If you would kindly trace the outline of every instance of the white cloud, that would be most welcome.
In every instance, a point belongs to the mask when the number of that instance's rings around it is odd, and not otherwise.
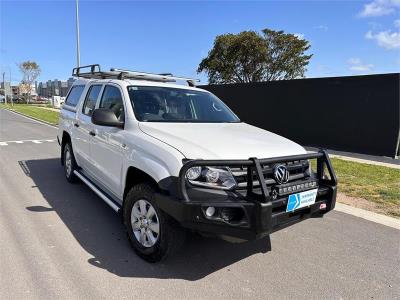
[[[398,28],[400,28],[400,19],[398,19],[394,21],[394,26]]]
[[[317,26],[316,26],[313,28],[324,31],[328,31],[328,26],[324,25],[319,25]]]
[[[400,9],[400,0],[373,0],[372,2],[365,4],[363,9],[359,14],[359,16],[364,17],[377,17],[391,14],[396,12],[397,9]]]
[[[300,39],[304,39],[305,35],[306,34],[298,33],[294,33],[294,37],[295,36]]]
[[[384,48],[388,50],[399,49],[400,49],[400,31],[398,32],[393,32],[389,30],[385,31],[382,31],[374,34],[370,31],[367,32],[365,36],[366,38],[371,40],[375,40],[379,46]]]
[[[351,58],[349,59],[348,60],[348,64],[353,65],[361,64],[361,59],[359,58]]]
[[[382,30],[383,26],[382,24],[374,21],[369,21],[371,22],[368,22],[369,27],[373,30]]]
[[[367,73],[371,71],[374,67],[374,65],[372,64],[366,64],[359,58],[350,58],[347,62],[351,71],[358,73]]]

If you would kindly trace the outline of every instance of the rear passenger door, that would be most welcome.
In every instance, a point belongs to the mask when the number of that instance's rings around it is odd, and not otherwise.
[[[67,96],[66,100],[60,113],[60,123],[59,127],[70,132],[72,141],[72,145],[76,161],[77,161],[78,165],[81,165],[81,159],[79,146],[77,143],[76,133],[76,129],[75,125],[77,121],[78,110],[80,105],[81,99],[84,95],[83,94],[85,90],[85,85],[73,85],[70,90]],[[62,136],[63,132],[59,132],[61,138]]]
[[[74,125],[75,135],[74,133],[75,139],[76,151],[79,156],[80,166],[86,171],[93,172],[93,162],[91,158],[90,148],[93,138],[92,134],[93,128],[91,121],[91,116],[94,110],[102,88],[102,84],[92,84],[89,88],[82,105],[77,111],[77,119]]]
[[[113,127],[93,125],[95,134],[91,147],[91,153],[94,165],[95,173],[95,177],[115,196],[120,198],[121,190],[121,184],[123,161],[126,146],[124,142],[123,135],[124,129]],[[126,109],[122,91],[119,86],[110,84],[108,84],[104,87],[98,108],[104,108],[112,110],[120,121],[125,121],[125,113]]]

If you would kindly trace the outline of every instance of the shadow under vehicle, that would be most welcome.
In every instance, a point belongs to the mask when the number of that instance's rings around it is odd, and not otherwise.
[[[269,237],[259,240],[238,244],[232,244],[219,239],[205,238],[199,235],[190,235],[188,240],[175,256],[171,257],[165,262],[158,264],[152,264],[150,269],[148,263],[139,258],[132,250],[124,234],[125,229],[119,217],[84,184],[76,184],[71,186],[65,179],[59,159],[49,159],[20,161],[19,163],[25,174],[31,178],[49,205],[48,207],[33,205],[25,208],[32,213],[45,214],[50,211],[55,211],[60,218],[83,248],[93,257],[87,261],[92,265],[106,270],[118,276],[125,277],[155,278],[166,279],[172,278],[192,281],[197,280],[245,258],[258,253],[265,253],[271,250],[271,246]]]

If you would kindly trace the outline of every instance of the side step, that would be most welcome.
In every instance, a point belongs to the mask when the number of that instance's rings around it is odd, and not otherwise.
[[[117,205],[105,194],[88,179],[83,175],[76,170],[74,170],[74,174],[91,189],[105,202],[116,212],[118,213],[120,209],[121,208]]]

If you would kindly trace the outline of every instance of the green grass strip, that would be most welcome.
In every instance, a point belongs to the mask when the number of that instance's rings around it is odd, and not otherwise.
[[[59,112],[54,111],[37,106],[24,104],[15,104],[12,106],[8,104],[7,105],[3,104],[0,104],[0,108],[6,108],[23,114],[49,123],[54,125],[58,125],[59,116]]]

